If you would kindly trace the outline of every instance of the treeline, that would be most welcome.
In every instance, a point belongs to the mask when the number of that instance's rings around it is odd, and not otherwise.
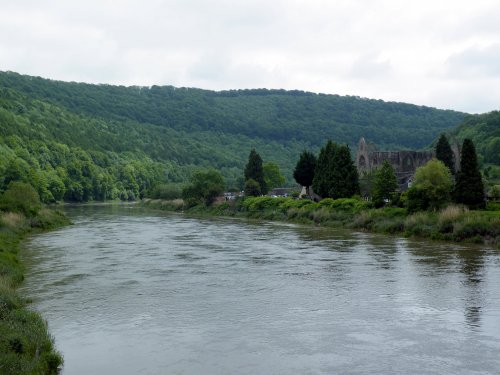
[[[148,185],[166,182],[184,182],[199,168],[217,167],[223,174],[229,187],[237,187],[245,161],[245,154],[240,151],[256,146],[278,163],[283,170],[291,170],[293,152],[303,147],[303,143],[280,144],[273,142],[212,132],[198,133],[189,133],[152,125],[138,123],[131,121],[124,122],[75,114],[63,108],[49,103],[31,99],[27,96],[9,89],[0,89],[0,189],[9,183],[2,183],[3,175],[11,159],[16,158],[18,164],[29,164],[30,168],[41,173],[53,174],[48,164],[66,169],[65,160],[73,155],[82,155],[82,162],[94,164],[91,173],[104,175],[114,186],[113,192],[90,193],[88,180],[83,182],[83,200],[116,197],[123,197],[131,191],[138,197]],[[133,181],[122,180],[124,187],[117,184],[124,173],[118,172],[126,164],[132,164],[137,173],[145,176],[144,169],[162,169],[160,179],[139,177],[148,180],[137,189],[126,188],[130,184],[135,185]],[[45,201],[49,201],[43,191],[39,191]],[[27,181],[36,182],[35,178],[30,179],[22,178]]]
[[[89,151],[55,142],[27,141],[16,136],[10,136],[0,139],[3,143],[0,147],[0,192],[7,190],[10,184],[15,181],[27,182],[36,189],[43,203],[53,203],[57,201],[84,202],[92,200],[108,200],[112,199],[135,200],[144,196],[147,191],[157,184],[166,180],[170,171],[173,171],[175,181],[175,168],[168,164],[155,162],[145,155],[137,154],[118,154],[111,152]]]

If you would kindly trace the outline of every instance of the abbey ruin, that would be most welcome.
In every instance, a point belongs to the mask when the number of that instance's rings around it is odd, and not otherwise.
[[[394,170],[400,187],[400,192],[406,190],[411,182],[417,168],[425,164],[434,157],[434,151],[412,151],[408,150],[400,151],[378,151],[374,144],[367,144],[364,138],[361,138],[358,147],[356,158],[356,165],[361,178],[364,174],[372,172],[379,168],[386,160],[390,163]],[[460,159],[459,146],[453,143],[452,148],[454,155],[456,170]]]

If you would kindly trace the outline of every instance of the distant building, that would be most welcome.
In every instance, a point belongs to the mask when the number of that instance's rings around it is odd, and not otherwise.
[[[410,186],[417,168],[424,165],[435,156],[434,151],[411,151],[407,150],[401,151],[378,151],[374,144],[367,144],[364,138],[360,138],[356,158],[356,165],[361,178],[365,174],[377,170],[386,160],[390,163],[394,170],[398,181],[400,191],[405,191]],[[454,141],[451,145],[454,156],[456,169],[458,169],[458,165],[460,158],[460,149]]]

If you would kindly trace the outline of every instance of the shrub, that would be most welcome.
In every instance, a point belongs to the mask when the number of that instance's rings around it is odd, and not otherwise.
[[[219,195],[224,191],[225,185],[223,177],[218,170],[210,169],[194,173],[188,185],[183,188],[182,197],[190,206],[202,203],[208,205],[212,204]]]
[[[498,236],[500,236],[500,217],[493,218],[489,218],[484,216],[475,215],[467,217],[463,221],[458,223],[454,226],[453,235],[456,240],[460,241],[468,239],[472,239],[477,236],[484,238],[494,239]]]
[[[160,184],[152,188],[148,195],[148,197],[155,199],[171,200],[178,199],[182,198],[182,190],[180,185],[176,184]]]
[[[69,219],[62,213],[60,211],[49,209],[41,209],[35,217],[31,218],[31,227],[35,228],[48,229],[59,227],[70,223]]]
[[[22,182],[12,181],[7,189],[0,198],[0,210],[22,213],[27,216],[34,216],[41,209],[40,197],[34,188],[29,184]]]
[[[245,182],[244,189],[245,196],[252,196],[256,197],[261,195],[261,189],[259,183],[253,179],[249,179]]]
[[[260,197],[246,197],[243,202],[243,205],[246,210],[251,212],[256,211],[262,211],[266,209],[277,208],[279,207],[289,199],[287,198],[274,198],[267,196],[262,196]]]
[[[418,212],[407,217],[404,223],[405,233],[409,235],[421,236],[430,237],[435,230],[436,219],[436,215],[428,212]]]
[[[298,200],[290,198],[287,199],[287,200],[282,203],[281,207],[284,209],[288,210],[292,208],[300,208],[307,207],[311,209],[319,207],[319,204],[311,200],[307,199],[302,199]]]
[[[319,207],[326,207],[334,210],[347,211],[354,213],[366,209],[373,207],[370,202],[358,199],[350,198],[342,198],[334,200],[335,199],[327,198],[319,201]]]

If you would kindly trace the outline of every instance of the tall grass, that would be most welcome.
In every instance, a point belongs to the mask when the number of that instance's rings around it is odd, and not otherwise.
[[[54,211],[42,209],[32,216],[28,218],[19,213],[0,213],[0,272],[0,374],[57,374],[63,362],[62,356],[55,350],[53,339],[48,332],[47,324],[38,313],[28,309],[26,301],[21,298],[16,291],[16,287],[23,281],[23,266],[18,257],[20,243],[25,236],[35,230],[52,228],[68,223],[67,217]]]
[[[17,229],[21,228],[25,224],[26,220],[25,216],[23,214],[19,213],[9,212],[5,212],[7,213],[0,214],[0,225],[6,227],[10,229]]]

